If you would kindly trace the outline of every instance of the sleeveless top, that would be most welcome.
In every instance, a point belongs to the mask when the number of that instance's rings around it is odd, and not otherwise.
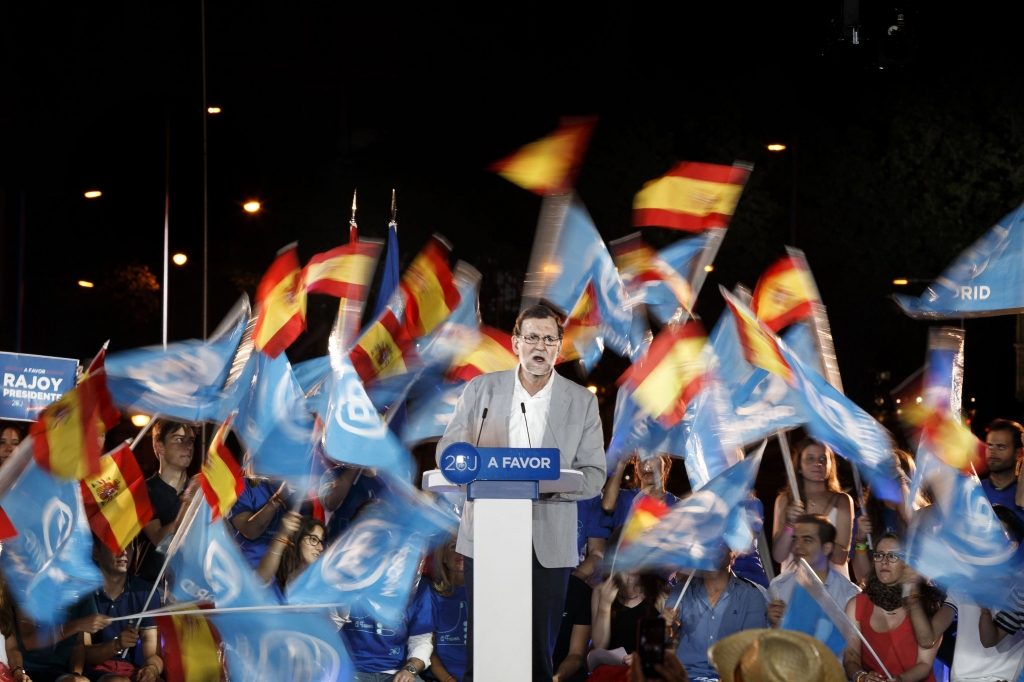
[[[874,650],[881,662],[891,675],[895,676],[913,667],[917,663],[918,648],[909,615],[892,631],[878,633],[871,628],[870,620],[874,605],[866,594],[856,594],[856,617],[860,624],[861,631],[865,639]],[[882,672],[877,660],[866,647],[862,647],[861,656],[862,666],[865,671]],[[923,682],[935,682],[934,672],[930,672]]]
[[[838,513],[838,502],[840,493],[834,493],[830,499],[831,507],[827,513],[825,514],[834,527],[837,527]],[[830,567],[838,573],[849,580],[850,578],[848,562],[841,565],[830,562]],[[795,569],[795,563],[792,558],[792,553],[780,566],[780,574],[786,573]]]
[[[624,648],[627,653],[633,653],[636,647],[637,631],[639,620],[646,616],[649,607],[645,600],[638,605],[628,608],[619,603],[613,617],[610,621],[610,628],[608,650],[613,650],[620,647]]]

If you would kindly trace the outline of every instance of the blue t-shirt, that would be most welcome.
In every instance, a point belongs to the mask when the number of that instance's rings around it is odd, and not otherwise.
[[[128,575],[123,592],[116,599],[111,600],[102,588],[93,595],[97,613],[112,617],[120,617],[143,612],[143,607],[153,585],[135,576]],[[92,644],[99,644],[115,640],[130,623],[122,621],[116,621],[92,635]],[[143,662],[141,646],[130,647],[126,660],[140,667]],[[146,610],[154,610],[160,608],[160,595],[155,593]],[[151,618],[142,618],[140,629],[152,628],[156,625]]]
[[[449,673],[458,679],[462,679],[467,666],[466,641],[468,626],[468,603],[465,586],[455,586],[452,596],[443,598],[435,589],[429,589],[432,604],[436,639],[435,651]]]
[[[375,673],[401,669],[406,664],[408,637],[435,631],[428,581],[422,579],[415,595],[407,610],[405,620],[394,629],[376,622],[373,617],[353,612],[349,614],[351,619],[342,629],[357,672]]]
[[[605,512],[601,505],[601,495],[587,500],[577,500],[577,543],[578,555],[581,562],[585,559],[587,542],[588,538],[609,538],[612,530],[612,515]]]
[[[635,499],[640,493],[640,489],[624,489],[619,492],[613,513],[612,524],[612,529],[617,528],[625,523]],[[679,500],[672,493],[666,492],[665,503],[671,507]]]
[[[265,506],[281,485],[264,480],[254,487],[246,477],[245,487],[231,511],[229,519],[241,513],[250,516]],[[235,529],[234,538],[239,545],[244,556],[252,567],[258,566],[270,543],[276,534],[280,520],[283,514],[281,509],[275,509],[273,519],[261,536],[251,541]]]
[[[982,487],[987,497],[991,504],[1000,504],[1015,512],[1024,521],[1024,509],[1016,505],[1015,499],[1017,488],[1017,483],[1015,482],[1006,488],[1001,490],[996,490],[987,477],[982,482]]]
[[[328,543],[338,537],[347,530],[356,511],[363,503],[380,495],[385,486],[380,476],[372,477],[361,474],[352,486],[342,503],[333,513],[326,527]],[[331,484],[345,471],[347,467],[339,466],[324,473],[320,480],[320,494],[322,499],[325,492],[325,488]]]

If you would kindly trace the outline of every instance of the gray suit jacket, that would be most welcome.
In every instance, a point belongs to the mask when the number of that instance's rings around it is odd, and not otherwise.
[[[545,435],[541,447],[560,449],[560,468],[580,471],[584,476],[583,489],[573,494],[544,494],[533,505],[533,544],[538,560],[544,567],[572,567],[578,564],[576,500],[592,498],[599,494],[606,479],[606,469],[602,427],[596,397],[584,388],[555,373]],[[435,452],[438,463],[445,448],[452,443],[462,441],[475,444],[483,410],[489,408],[479,443],[479,447],[508,447],[508,431],[516,369],[481,375],[469,383],[458,403],[452,418]],[[467,502],[463,511],[456,550],[466,556],[473,557],[473,502]]]

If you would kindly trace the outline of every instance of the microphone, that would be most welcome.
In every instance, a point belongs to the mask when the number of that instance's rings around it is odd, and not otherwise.
[[[528,426],[528,420],[527,422],[525,403],[521,401],[521,408],[524,420],[524,425],[525,425],[528,438],[528,443],[530,448],[532,448],[532,440],[531,442]]]
[[[479,442],[482,434],[482,430],[488,411],[488,407],[484,407],[482,412],[481,423],[478,432],[478,436],[476,441],[476,445],[478,448]]]

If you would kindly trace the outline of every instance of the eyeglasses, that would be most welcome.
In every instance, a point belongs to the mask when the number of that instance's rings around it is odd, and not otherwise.
[[[302,541],[314,548],[323,548],[323,540],[319,537],[311,534],[303,536]]]
[[[548,347],[552,347],[557,345],[560,342],[561,338],[548,335],[541,337],[536,334],[530,334],[528,335],[519,335],[519,337],[529,345],[532,346],[537,344],[537,342],[543,340],[544,345]]]
[[[902,558],[896,552],[886,552],[884,553],[875,551],[872,556],[875,562],[879,562],[894,563]]]

